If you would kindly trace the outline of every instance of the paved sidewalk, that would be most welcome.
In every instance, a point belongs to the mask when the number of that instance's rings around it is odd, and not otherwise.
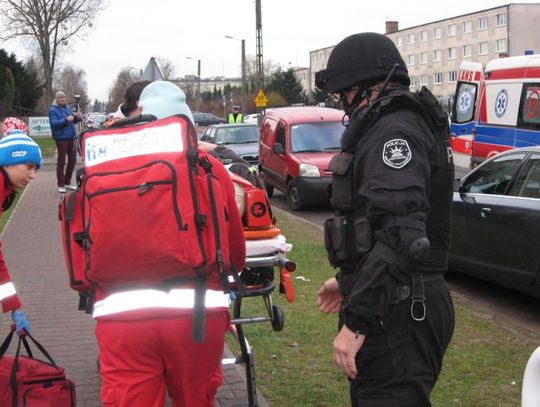
[[[58,217],[58,205],[61,197],[57,192],[54,163],[46,161],[35,179],[26,189],[1,237],[5,257],[13,280],[23,303],[23,310],[30,320],[32,333],[46,348],[58,364],[66,368],[67,377],[76,383],[77,407],[93,407],[100,406],[100,381],[97,369],[97,346],[94,334],[95,322],[89,315],[77,310],[78,294],[68,287]],[[224,368],[224,385],[219,389],[216,401],[216,407],[233,407],[248,406],[243,364]],[[11,321],[9,314],[0,314],[0,338],[4,336]],[[259,406],[268,406],[268,402],[259,395]],[[230,351],[226,348],[226,356],[231,357]]]

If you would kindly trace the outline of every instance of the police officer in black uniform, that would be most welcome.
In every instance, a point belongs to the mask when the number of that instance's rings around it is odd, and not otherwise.
[[[336,277],[328,280],[319,291],[318,304],[322,312],[339,312],[339,333],[333,343],[334,359],[349,379],[352,406],[371,407],[407,406],[414,407],[430,406],[430,394],[440,372],[443,356],[454,331],[454,312],[451,297],[443,275],[447,268],[454,165],[449,145],[447,118],[433,95],[425,88],[414,94],[409,91],[410,80],[406,66],[393,42],[386,36],[374,33],[360,33],[345,38],[332,50],[326,69],[316,73],[316,84],[320,88],[339,95],[349,120],[341,141],[341,153],[335,156],[330,165],[333,175],[331,202],[335,215],[325,223],[325,244],[331,264],[339,270]]]

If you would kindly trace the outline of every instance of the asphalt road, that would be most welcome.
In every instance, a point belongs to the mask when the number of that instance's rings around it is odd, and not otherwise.
[[[314,224],[322,227],[324,220],[332,216],[331,208],[328,206],[315,206],[307,207],[301,211],[294,212],[295,215],[309,221]],[[286,195],[275,189],[274,190],[274,195],[271,199],[271,205],[287,211],[291,211],[290,210],[286,202]],[[456,167],[456,179],[461,179],[468,171],[467,169],[460,167]]]

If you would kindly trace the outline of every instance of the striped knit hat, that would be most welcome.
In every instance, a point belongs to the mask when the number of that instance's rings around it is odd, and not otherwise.
[[[31,138],[26,135],[19,130],[14,130],[8,135],[0,139],[0,167],[22,164],[33,163],[39,168],[42,161],[41,152],[38,144],[34,142]]]

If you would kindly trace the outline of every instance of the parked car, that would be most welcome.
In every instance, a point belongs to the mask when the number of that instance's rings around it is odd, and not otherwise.
[[[540,146],[508,150],[487,160],[464,177],[453,196],[453,205],[450,260],[450,269],[466,273],[525,293],[540,298],[540,251],[537,246],[540,241]]]
[[[107,115],[103,113],[88,113],[85,118],[84,121],[84,126],[87,128],[96,128],[101,127],[107,118]]]
[[[259,164],[259,128],[258,124],[242,123],[236,124],[218,124],[209,126],[201,137],[201,140],[220,145],[225,145],[236,154],[253,165]]]
[[[203,126],[207,126],[215,124],[223,123],[227,123],[225,119],[221,117],[218,117],[210,113],[201,112],[195,111],[192,112],[193,115],[195,125]]]
[[[298,107],[274,108],[266,113],[261,125],[261,139],[259,144],[260,172],[264,180],[267,191],[270,197],[275,187],[287,195],[287,203],[292,210],[301,210],[306,204],[323,204],[328,202],[328,188],[331,182],[331,173],[328,169],[329,162],[340,149],[340,139],[345,127],[342,124],[343,112],[335,109],[311,106],[313,107]]]

